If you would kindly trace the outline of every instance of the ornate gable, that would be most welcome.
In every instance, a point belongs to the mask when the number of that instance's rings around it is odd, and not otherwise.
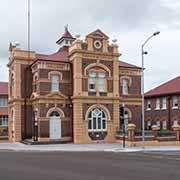
[[[59,99],[68,99],[68,97],[60,92],[53,92],[48,94],[44,97],[48,98]]]
[[[96,30],[86,36],[87,38],[90,37],[88,38],[93,38],[106,39],[106,40],[110,38],[109,37],[99,29]]]

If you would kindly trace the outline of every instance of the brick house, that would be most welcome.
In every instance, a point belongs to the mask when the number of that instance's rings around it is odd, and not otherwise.
[[[0,82],[0,139],[3,139],[8,138],[8,83],[6,82]]]
[[[150,129],[153,124],[157,125],[159,129],[163,129],[164,130],[169,129],[169,131],[172,127],[172,125],[180,124],[180,76],[179,76],[153,89],[146,93],[145,94],[145,116],[146,126],[145,124],[146,129]]]
[[[141,126],[141,107],[140,82],[141,68],[119,60],[120,55],[117,44],[109,44],[109,37],[100,30],[97,30],[87,35],[85,40],[74,39],[66,27],[63,37],[58,39],[57,43],[59,48],[56,53],[49,55],[40,54],[23,50],[11,43],[9,47],[10,56],[8,65],[9,69],[9,137],[10,141],[20,141],[26,139],[32,139],[40,141],[51,141],[55,140],[68,141],[72,141],[76,143],[109,142],[115,142],[116,131],[121,128],[119,111],[122,104],[125,104],[125,109],[126,123],[133,122],[139,127]]]

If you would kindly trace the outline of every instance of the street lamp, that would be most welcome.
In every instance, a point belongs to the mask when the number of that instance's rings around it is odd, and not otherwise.
[[[144,108],[145,110],[144,105],[144,55],[146,55],[149,53],[146,51],[144,51],[144,47],[147,43],[149,40],[155,36],[160,34],[160,31],[156,31],[158,32],[155,32],[149,37],[145,40],[141,47],[142,64],[142,68],[141,83],[141,88],[142,104],[142,137],[143,149],[145,146],[145,135],[144,126],[145,122],[144,117]]]

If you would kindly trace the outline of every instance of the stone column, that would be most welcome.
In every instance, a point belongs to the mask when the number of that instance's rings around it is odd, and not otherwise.
[[[176,140],[179,141],[180,141],[180,125],[173,125],[172,129],[173,127],[173,131],[177,132],[176,133]]]
[[[152,125],[152,131],[154,132],[152,132],[155,139],[157,138],[158,134],[158,126],[156,125]]]
[[[133,142],[134,142],[135,133],[134,133],[136,126],[136,125],[131,123],[129,124],[128,125],[128,141]]]

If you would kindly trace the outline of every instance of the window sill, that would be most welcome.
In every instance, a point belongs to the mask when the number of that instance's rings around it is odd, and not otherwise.
[[[172,109],[178,109],[178,107],[172,107]]]
[[[159,108],[154,109],[157,110],[157,111],[161,109]]]
[[[107,132],[107,130],[103,130],[99,129],[100,130],[88,130],[88,132]]]
[[[151,109],[146,109],[146,111],[151,111]]]

